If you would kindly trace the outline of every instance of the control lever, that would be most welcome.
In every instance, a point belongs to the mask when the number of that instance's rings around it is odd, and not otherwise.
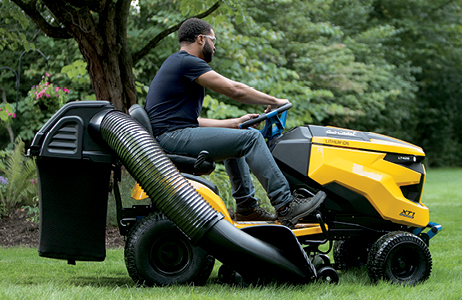
[[[197,171],[205,160],[208,158],[209,154],[209,152],[205,150],[202,150],[199,154],[194,165],[194,167]]]

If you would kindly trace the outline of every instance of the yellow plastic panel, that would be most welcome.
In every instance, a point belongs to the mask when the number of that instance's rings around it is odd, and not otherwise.
[[[188,181],[199,194],[214,208],[217,212],[222,213],[226,220],[233,223],[231,218],[226,207],[220,197],[207,187],[199,182],[187,179]],[[140,184],[136,183],[131,192],[131,197],[136,200],[141,200],[145,199],[149,197],[139,185]]]
[[[137,182],[133,188],[132,187],[131,194],[131,198],[133,198],[135,200],[143,200],[149,198],[149,197],[140,186]]]
[[[321,145],[312,145],[311,156],[308,176],[320,184],[324,185],[334,182],[339,184],[355,192],[364,196],[373,206],[384,219],[393,221],[397,223],[412,226],[423,227],[427,225],[429,221],[429,215],[428,208],[424,206],[421,202],[415,203],[405,198],[402,193],[400,187],[401,186],[420,183],[421,174],[407,168],[383,160],[385,153],[363,151],[338,147],[334,147]]]
[[[317,234],[321,234],[322,230],[319,224],[313,223],[298,223],[294,229],[292,229],[292,233],[293,232],[295,236],[305,236]],[[260,222],[254,221],[256,222],[235,222],[234,224],[236,228],[241,229],[247,227],[249,227],[259,225],[282,225],[278,222]],[[325,225],[327,230],[328,229],[328,225]]]
[[[204,185],[196,181],[187,179],[189,182],[196,190],[215,210],[223,215],[225,219],[231,223],[233,223],[233,222],[224,203],[220,197],[214,193],[214,192]]]

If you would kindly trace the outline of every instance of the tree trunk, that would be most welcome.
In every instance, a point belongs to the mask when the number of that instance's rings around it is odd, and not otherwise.
[[[127,112],[129,107],[137,102],[136,86],[132,70],[133,64],[132,58],[129,52],[126,37],[126,20],[130,4],[129,0],[103,2],[104,7],[97,13],[86,7],[78,9],[69,6],[63,7],[53,0],[47,0],[47,5],[55,16],[59,16],[60,21],[64,24],[69,34],[78,42],[80,50],[87,64],[87,68],[97,100],[104,100],[109,101],[119,110]]]

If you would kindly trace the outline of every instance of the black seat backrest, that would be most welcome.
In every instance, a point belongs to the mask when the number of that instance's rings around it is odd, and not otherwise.
[[[153,136],[153,132],[150,120],[147,113],[144,108],[141,105],[137,104],[133,104],[129,109],[129,114],[137,121]]]

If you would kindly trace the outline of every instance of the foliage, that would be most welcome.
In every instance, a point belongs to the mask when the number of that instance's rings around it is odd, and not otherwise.
[[[35,198],[34,196],[34,201],[32,201],[36,204],[32,206],[23,206],[22,208],[27,210],[27,220],[34,223],[39,224],[40,217],[39,214],[40,208],[39,210],[38,201],[38,196],[36,196]]]
[[[80,59],[75,61],[72,64],[64,66],[61,71],[62,73],[66,73],[72,80],[74,82],[78,82],[79,84],[90,83],[90,79],[87,70],[86,72],[87,63]]]
[[[12,153],[7,155],[4,165],[0,170],[3,174],[0,185],[0,198],[1,202],[0,213],[1,216],[10,214],[19,205],[31,205],[37,200],[38,188],[36,170],[34,159],[24,157],[25,151],[24,141],[18,140]]]
[[[14,133],[11,126],[14,122],[15,117],[16,119],[16,114],[13,109],[11,105],[7,102],[6,103],[4,102],[5,103],[0,103],[0,129],[5,129],[7,132],[9,136],[9,140],[11,144],[14,142]]]
[[[24,14],[24,12],[15,5],[14,5],[9,1],[0,1],[0,51],[2,51],[6,48],[13,50],[15,50],[20,47],[26,49],[24,50],[29,50],[30,48],[34,48],[34,44],[29,42],[26,36],[22,31],[28,28],[30,21]]]
[[[9,103],[0,103],[0,121],[3,123],[11,123],[12,121],[16,116],[13,109]]]
[[[213,183],[217,186],[219,193],[220,198],[222,199],[224,203],[227,208],[235,210],[236,204],[232,196],[232,190],[230,181],[223,164],[217,163],[214,172],[207,176],[204,177]]]
[[[67,102],[67,97],[69,90],[65,87],[62,88],[58,86],[55,87],[54,84],[49,82],[50,74],[46,73],[46,75],[42,77],[42,81],[37,85],[32,87],[29,93],[29,102],[33,107],[38,107],[42,110],[47,110],[55,112]]]
[[[390,32],[384,38],[375,41],[375,51],[367,53],[367,60],[379,58],[394,65],[396,77],[392,84],[401,88],[394,101],[387,101],[385,107],[372,116],[367,115],[355,122],[357,128],[374,130],[392,135],[422,146],[427,153],[429,165],[437,166],[450,165],[462,165],[462,155],[460,151],[462,133],[460,126],[462,108],[460,82],[462,64],[461,55],[462,21],[462,1],[449,1],[441,0],[433,1],[421,0],[419,1],[360,1],[353,7],[346,1],[335,1],[336,5],[331,12],[333,17],[350,36],[360,35],[366,38],[377,34],[381,28],[383,32]],[[411,83],[406,89],[405,82]]]
[[[235,116],[240,116],[246,114],[245,110],[240,109],[234,105],[226,104],[218,100],[213,98],[209,95],[206,95],[204,99],[203,107],[207,118],[223,119],[237,117]]]
[[[59,87],[50,82],[51,74],[46,73],[39,84],[32,87],[28,94],[28,96],[25,100],[20,102],[18,109],[22,119],[21,128],[19,135],[25,140],[31,140],[35,134],[53,114],[67,102],[69,91],[66,87]]]

